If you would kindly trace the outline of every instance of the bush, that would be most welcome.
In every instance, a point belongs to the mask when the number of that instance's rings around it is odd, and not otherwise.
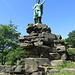
[[[57,36],[57,40],[61,40],[58,38]]]
[[[68,53],[69,55],[73,55],[73,53],[72,49],[68,48]]]

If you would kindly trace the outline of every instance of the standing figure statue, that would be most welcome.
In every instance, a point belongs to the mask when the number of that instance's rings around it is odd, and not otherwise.
[[[43,12],[43,5],[45,2],[45,0],[40,4],[39,5],[40,1],[41,0],[35,0],[37,1],[37,5],[36,3],[34,7],[33,6],[34,14],[34,24],[41,24],[41,20]]]

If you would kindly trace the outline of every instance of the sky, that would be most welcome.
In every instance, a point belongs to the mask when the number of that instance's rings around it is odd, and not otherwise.
[[[68,37],[69,32],[73,32],[71,31],[75,30],[75,0],[45,0],[45,4],[43,6],[44,10],[43,8],[42,24],[46,24],[49,28],[50,27],[52,32],[50,33],[54,34],[58,35],[58,34],[62,36],[63,39],[69,38]],[[36,0],[0,0],[0,24],[3,24],[8,25],[10,21],[11,20],[14,25],[18,25],[17,30],[17,31],[21,33],[21,36],[28,35],[26,31],[27,25],[30,23],[34,23],[33,16],[34,13],[32,8],[34,8],[32,7],[36,4]],[[44,0],[40,0],[40,4],[42,1]]]

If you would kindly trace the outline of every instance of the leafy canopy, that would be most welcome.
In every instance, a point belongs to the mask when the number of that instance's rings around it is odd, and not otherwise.
[[[4,65],[7,59],[11,59],[13,58],[15,61],[17,57],[17,59],[21,57],[21,54],[24,53],[20,50],[23,50],[17,45],[18,41],[18,37],[20,36],[20,32],[19,34],[16,29],[17,29],[17,26],[14,26],[14,24],[12,24],[11,20],[10,23],[7,25],[0,24],[0,60],[2,65]],[[20,52],[19,53],[19,51],[20,51]],[[14,56],[13,57],[13,55],[14,55]],[[8,58],[8,56],[9,56],[9,57]],[[12,60],[10,60],[10,61],[11,61]]]
[[[75,48],[75,30],[74,30],[68,34],[68,38],[64,41],[68,44],[71,45]]]

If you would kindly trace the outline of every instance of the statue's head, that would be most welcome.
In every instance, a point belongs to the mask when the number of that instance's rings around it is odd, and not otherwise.
[[[36,1],[39,5],[40,1],[40,0],[36,0]]]

